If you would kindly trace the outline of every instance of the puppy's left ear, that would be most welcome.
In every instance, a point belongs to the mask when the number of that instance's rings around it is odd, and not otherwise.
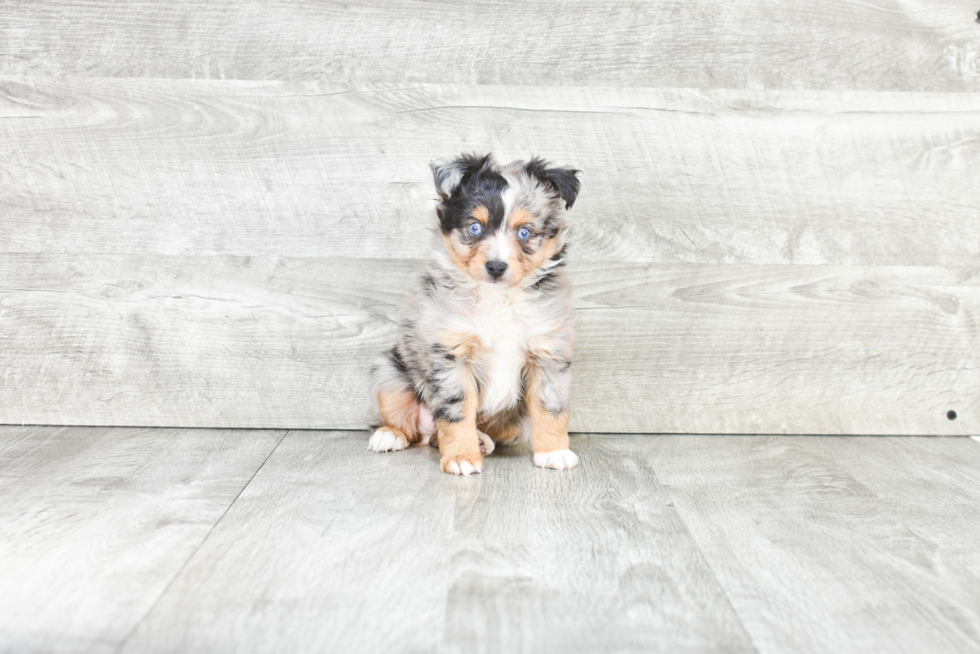
[[[525,167],[528,173],[555,189],[565,203],[567,209],[571,209],[580,190],[580,182],[577,176],[581,171],[567,167],[561,167],[549,168],[546,161],[536,158],[532,158]]]

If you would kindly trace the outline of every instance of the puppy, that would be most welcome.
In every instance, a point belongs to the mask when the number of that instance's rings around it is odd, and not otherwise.
[[[378,401],[376,427],[368,446],[375,452],[403,450],[413,443],[438,444],[443,472],[466,475],[483,471],[483,456],[498,446],[531,439],[534,464],[543,468],[564,469],[576,466],[579,458],[570,450],[567,431],[572,359],[575,331],[570,287],[564,267],[569,228],[565,217],[580,189],[577,170],[550,166],[539,158],[499,166],[490,155],[467,155],[431,165],[439,201],[431,255],[412,294],[403,302],[397,344],[376,360],[371,370],[372,393]]]

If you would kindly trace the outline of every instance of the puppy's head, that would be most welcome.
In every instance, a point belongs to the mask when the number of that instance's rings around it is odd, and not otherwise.
[[[534,282],[555,266],[562,265],[569,228],[565,220],[566,210],[572,207],[579,190],[578,170],[550,166],[543,160],[534,158],[501,166],[495,163],[491,155],[467,154],[450,161],[431,164],[436,188],[441,200],[437,210],[439,226],[446,249],[455,266],[476,281],[507,286]]]

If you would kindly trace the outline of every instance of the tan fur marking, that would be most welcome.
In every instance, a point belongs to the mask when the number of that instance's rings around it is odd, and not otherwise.
[[[485,241],[479,243],[474,250],[468,263],[469,268],[468,273],[473,277],[479,279],[484,275],[483,270],[487,261],[486,250],[488,243]]]
[[[479,345],[479,338],[476,334],[468,332],[447,332],[442,335],[440,344],[455,357],[458,361],[465,361]]]
[[[539,250],[528,257],[528,271],[535,270],[545,263],[548,259],[559,251],[560,247],[559,240],[554,238],[543,241]]]
[[[453,262],[460,270],[476,279],[481,279],[483,275],[483,269],[487,260],[485,250],[488,244],[484,241],[479,242],[473,247],[468,247],[450,235],[443,235],[443,240],[447,250]]]
[[[408,391],[387,391],[379,394],[379,403],[381,415],[385,427],[394,432],[396,436],[404,436],[410,444],[420,440],[420,435],[418,431],[418,406],[412,393]]]
[[[539,250],[530,254],[525,254],[515,236],[515,241],[510,262],[513,277],[512,285],[519,284],[523,278],[541,266],[561,248],[558,239],[551,239],[545,240]]]
[[[511,250],[512,254],[509,262],[512,278],[512,285],[519,284],[522,279],[546,263],[562,247],[562,239],[558,238],[547,239],[543,241],[537,251],[527,254],[523,251],[522,243],[517,238],[516,233],[522,225],[526,225],[533,230],[538,227],[537,222],[532,214],[522,207],[518,207],[511,212],[508,222],[513,235],[513,246]]]
[[[454,263],[462,272],[469,272],[468,268],[470,260],[474,253],[461,244],[457,242],[447,234],[442,236],[446,249]]]
[[[568,429],[568,412],[564,411],[556,416],[542,406],[538,390],[538,375],[532,367],[531,379],[526,394],[527,407],[532,427],[532,445],[535,453],[545,453],[560,450],[569,450]]]
[[[511,252],[508,263],[511,277],[510,286],[516,286],[526,275],[532,269],[527,266],[527,256],[523,252],[520,245],[515,237],[514,242],[510,250]]]
[[[444,472],[454,473],[450,466],[454,461],[458,466],[464,462],[468,463],[478,471],[482,471],[482,456],[477,432],[476,417],[479,400],[475,382],[472,378],[468,378],[464,390],[463,413],[463,420],[457,423],[436,419],[439,449],[441,456],[440,464]]]
[[[529,264],[529,256],[523,252],[522,245],[515,235],[521,225],[533,223],[533,218],[524,208],[518,207],[510,214],[508,222],[512,233],[511,255],[508,264],[511,271],[511,285],[517,285],[535,267]]]
[[[490,219],[490,215],[488,210],[484,205],[479,205],[472,211],[471,216],[484,225],[488,224]]]
[[[510,215],[509,222],[511,229],[517,230],[521,225],[534,222],[533,217],[523,208],[519,207],[514,209]]]

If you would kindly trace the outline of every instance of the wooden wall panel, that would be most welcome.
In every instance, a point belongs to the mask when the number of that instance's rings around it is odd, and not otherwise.
[[[838,0],[804,3],[769,0],[719,3],[708,0],[611,0],[607,2],[497,0],[490,2],[395,0],[242,3],[231,0],[67,0],[60,2],[7,0],[0,23],[0,74],[151,78],[324,79],[353,83],[413,84],[420,82],[439,83],[655,87],[950,91],[980,91],[980,33],[973,21],[977,6],[970,0]]]
[[[7,1],[0,8],[0,422],[346,428],[363,426],[366,368],[372,356],[392,340],[395,307],[427,246],[434,203],[427,162],[462,151],[495,151],[502,160],[538,154],[583,170],[583,192],[573,211],[576,292],[582,332],[572,427],[594,431],[880,433],[978,433],[978,274],[980,267],[980,33],[968,0],[834,0],[829,3],[663,1],[458,3],[447,0],[258,3],[136,0]]]
[[[781,92],[433,86],[357,91],[332,84],[147,80],[7,80],[0,89],[0,208],[0,252],[206,254],[420,258],[425,255],[435,196],[426,162],[464,150],[493,150],[504,160],[536,153],[583,169],[584,189],[571,217],[576,227],[576,259],[586,261],[868,265],[975,265],[980,259],[980,213],[976,181],[980,163],[980,94]]]
[[[969,434],[980,430],[980,268],[711,265],[694,264],[642,265],[579,262],[572,267],[581,336],[574,371],[572,429],[604,432]],[[121,424],[248,427],[363,428],[367,412],[366,375],[371,359],[393,341],[397,305],[419,265],[412,261],[266,257],[6,255],[0,259],[0,423]],[[959,414],[953,422],[945,416],[951,408]]]

